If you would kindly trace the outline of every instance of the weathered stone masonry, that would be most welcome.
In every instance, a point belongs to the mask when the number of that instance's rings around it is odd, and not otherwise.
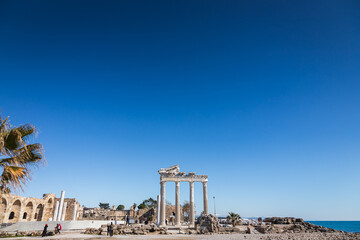
[[[23,197],[11,194],[4,194],[0,196],[0,223],[12,223],[30,221],[47,221],[52,220],[57,221],[54,218],[54,214],[56,206],[60,200],[55,194],[52,193],[48,194],[44,194],[43,198]],[[82,208],[75,198],[71,199],[64,199],[64,208],[63,210],[64,216],[63,220],[68,221],[74,220],[78,220],[82,214]]]

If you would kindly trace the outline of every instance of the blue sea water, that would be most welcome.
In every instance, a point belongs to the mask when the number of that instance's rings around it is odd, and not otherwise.
[[[348,232],[360,232],[360,221],[308,221],[308,222],[313,224],[318,225],[325,227],[330,228],[337,230],[340,230]]]

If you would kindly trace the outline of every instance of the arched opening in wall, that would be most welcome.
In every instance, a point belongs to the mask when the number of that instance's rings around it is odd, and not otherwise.
[[[10,220],[14,219],[15,213],[13,212],[11,212],[9,216],[9,220]]]
[[[26,219],[27,218],[27,214],[28,213],[24,212],[23,217],[23,219]]]
[[[25,211],[27,214],[26,218],[22,218],[25,219],[27,219],[27,221],[31,221],[31,215],[33,211],[33,204],[32,202],[28,202],[25,208]]]
[[[11,212],[15,213],[14,214],[13,216],[10,220],[10,215],[9,218],[9,222],[12,223],[18,222],[20,219],[20,215],[21,203],[19,199],[15,201],[14,201],[13,205],[12,203]]]
[[[43,210],[44,208],[42,204],[39,204],[36,209],[35,218],[37,221],[42,221]]]
[[[5,222],[5,215],[7,208],[7,203],[6,199],[2,198],[1,197],[0,204],[0,222]]]

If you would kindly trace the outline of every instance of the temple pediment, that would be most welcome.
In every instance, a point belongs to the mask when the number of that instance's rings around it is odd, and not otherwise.
[[[160,179],[161,181],[188,182],[207,182],[208,180],[208,175],[196,175],[195,172],[190,172],[187,174],[184,172],[180,172],[180,170],[179,165],[175,165],[168,168],[161,168],[158,172],[160,175]]]

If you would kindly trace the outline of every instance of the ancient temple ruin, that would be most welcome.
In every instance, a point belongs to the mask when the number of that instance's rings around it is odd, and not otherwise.
[[[208,175],[197,175],[193,172],[189,172],[187,175],[185,172],[180,172],[179,164],[171,167],[165,169],[161,168],[158,172],[160,175],[160,186],[161,184],[160,192],[159,219],[158,223],[161,227],[166,225],[165,217],[166,205],[165,193],[166,191],[166,182],[175,182],[175,218],[175,226],[181,226],[180,217],[180,182],[189,182],[190,196],[190,226],[194,226],[195,220],[194,194],[194,182],[202,182],[203,186],[203,207],[204,205],[203,213],[208,215],[208,198],[207,189]]]

